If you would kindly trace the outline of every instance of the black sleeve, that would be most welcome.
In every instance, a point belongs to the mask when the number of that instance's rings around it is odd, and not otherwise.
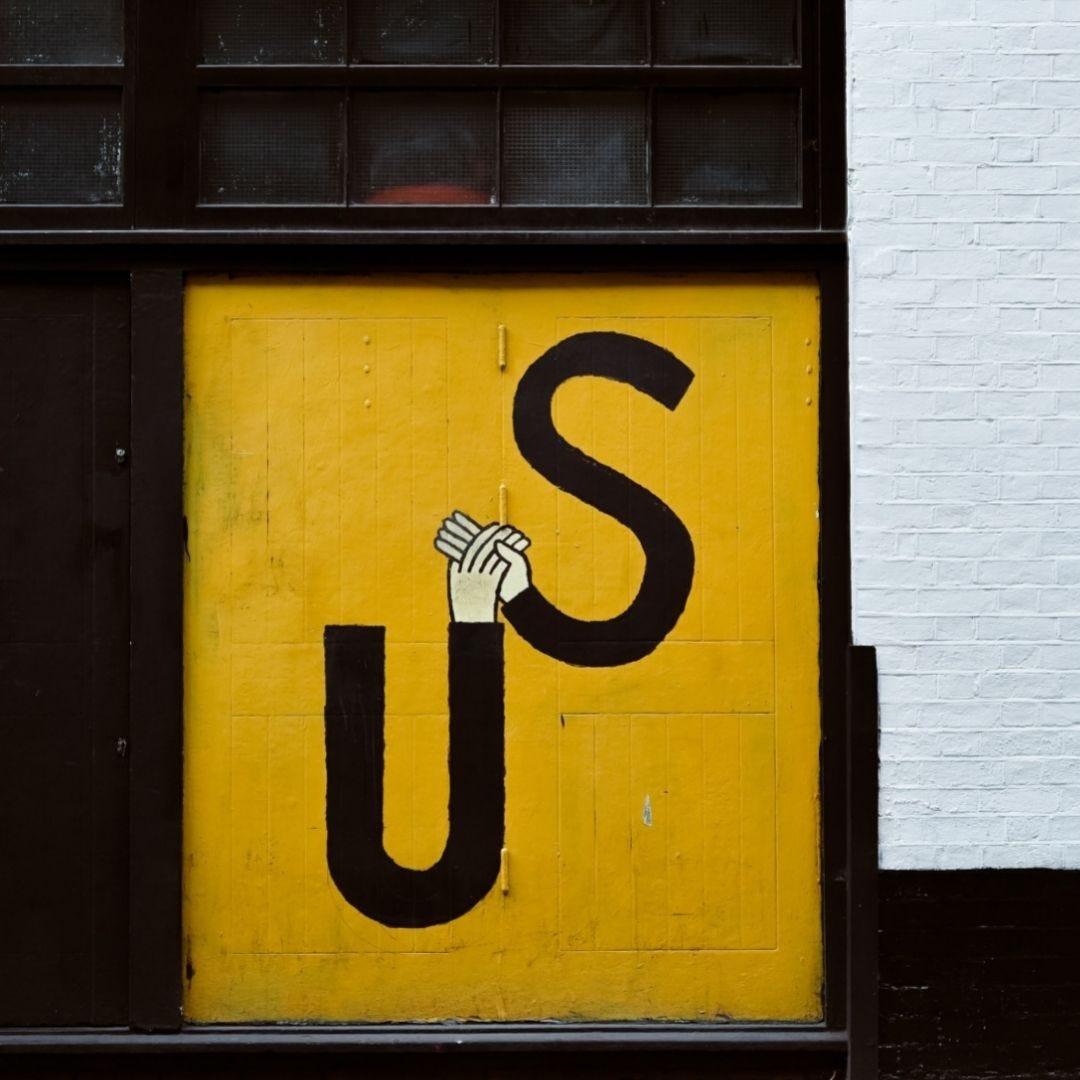
[[[325,632],[326,694],[327,856],[331,876],[344,898],[361,913],[387,926],[416,928],[448,922],[472,908],[489,892],[499,873],[504,835],[505,796],[503,626],[496,623],[474,624],[452,623],[449,628],[449,829],[446,847],[436,864],[424,870],[402,867],[388,855],[383,845],[385,727],[385,628],[381,626],[327,626]]]
[[[578,666],[598,667],[617,666],[638,660],[650,654],[660,644],[654,637],[628,635],[628,621],[626,612],[613,619],[592,621],[576,619],[563,613],[547,600],[534,586],[530,585],[526,590],[503,606],[504,616],[519,635],[537,650],[564,662]]]

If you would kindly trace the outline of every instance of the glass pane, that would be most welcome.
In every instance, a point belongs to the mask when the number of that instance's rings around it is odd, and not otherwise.
[[[123,64],[123,0],[0,0],[0,64],[114,65]]]
[[[344,161],[344,96],[335,91],[300,91],[232,91],[208,93],[203,100],[200,146],[200,202],[210,204],[339,204],[343,201]]]
[[[494,200],[495,122],[495,97],[493,93],[451,92],[376,92],[355,94],[352,103],[350,143],[350,202],[390,204],[491,204]]]
[[[503,126],[503,202],[533,205],[621,205],[646,203],[645,100],[642,94],[626,92],[525,92],[505,94]]]
[[[199,62],[203,64],[343,64],[345,60],[345,0],[202,0],[199,6]]]
[[[350,53],[353,63],[396,64],[457,63],[468,64],[494,62],[494,0],[352,0],[350,11]]]
[[[656,202],[672,204],[741,205],[752,204],[789,206],[800,204],[800,148],[797,93],[663,93],[657,96],[653,163]]]
[[[29,205],[116,204],[122,201],[122,131],[120,90],[58,90],[12,91],[0,95],[0,203]]]
[[[503,25],[504,59],[511,63],[553,63],[586,64],[643,63],[647,58],[644,0],[564,0],[556,4],[548,0],[512,0],[503,8]]]
[[[655,0],[654,29],[656,63],[750,63],[783,65],[793,63],[798,58],[797,35],[797,0]]]

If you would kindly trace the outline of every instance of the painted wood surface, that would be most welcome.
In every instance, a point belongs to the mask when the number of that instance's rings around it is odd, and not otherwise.
[[[498,277],[196,281],[187,288],[186,507],[190,554],[185,585],[185,1017],[190,1020],[815,1019],[821,1016],[817,522],[818,291],[808,278]],[[633,533],[546,480],[521,455],[511,415],[520,377],[550,347],[578,333],[622,333],[668,349],[694,376],[674,409],[612,379],[574,378],[555,392],[553,422],[566,441],[635,481],[671,509],[690,533],[696,555],[692,588],[675,628],[644,658],[607,668],[576,666],[543,654],[505,626],[505,837],[498,882],[465,913],[439,924],[404,929],[369,917],[345,901],[327,866],[324,634],[328,626],[385,626],[384,848],[399,865],[420,870],[440,860],[448,832],[447,561],[431,544],[440,520],[459,507],[480,522],[508,520],[529,536],[532,582],[560,610],[581,620],[612,619],[635,599],[645,566]]]
[[[121,283],[100,278],[73,282],[4,280],[0,286],[0,729],[4,735],[0,765],[0,859],[4,868],[0,897],[0,1025],[119,1025],[127,1016],[127,922],[128,680],[129,404],[128,297]]]

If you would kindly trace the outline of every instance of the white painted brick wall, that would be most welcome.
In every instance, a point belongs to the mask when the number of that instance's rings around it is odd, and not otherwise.
[[[878,645],[882,699],[882,864],[888,867],[1048,866],[1080,868],[1080,0],[848,0],[854,608],[856,642]]]

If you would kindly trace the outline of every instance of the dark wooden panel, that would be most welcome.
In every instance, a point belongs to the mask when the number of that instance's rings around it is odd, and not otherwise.
[[[1080,1077],[1080,1041],[1077,1037],[1080,991],[1080,871],[1027,870],[893,871],[880,874],[881,1014],[881,1077],[907,1080],[1065,1080]]]
[[[91,694],[95,718],[93,749],[94,812],[91,928],[95,944],[93,985],[95,1023],[120,1023],[126,1018],[128,998],[128,764],[129,717],[128,678],[130,651],[130,491],[129,472],[130,424],[130,300],[126,283],[94,290],[94,493],[93,682]],[[99,949],[98,942],[108,942],[108,951]]]
[[[89,464],[91,417],[88,407],[92,382],[91,312],[47,317],[30,312],[25,314],[0,310],[0,395],[3,401],[4,421],[0,428],[0,450],[4,471],[0,476],[5,526],[0,532],[0,624],[5,641],[84,643],[88,637],[90,620],[90,576],[88,572],[92,492]]]
[[[182,527],[183,275],[178,271],[147,270],[131,274],[132,332],[132,544],[131,567],[132,601],[130,698],[132,715],[130,846],[130,1022],[137,1030],[177,1030],[181,1020],[181,966],[182,652]]]
[[[49,283],[14,285],[0,281],[0,521],[0,706],[5,741],[0,766],[0,966],[0,1022],[10,1024],[115,1024],[126,1015],[126,762],[115,750],[127,730],[127,477],[114,452],[127,436],[127,294],[119,287]]]

